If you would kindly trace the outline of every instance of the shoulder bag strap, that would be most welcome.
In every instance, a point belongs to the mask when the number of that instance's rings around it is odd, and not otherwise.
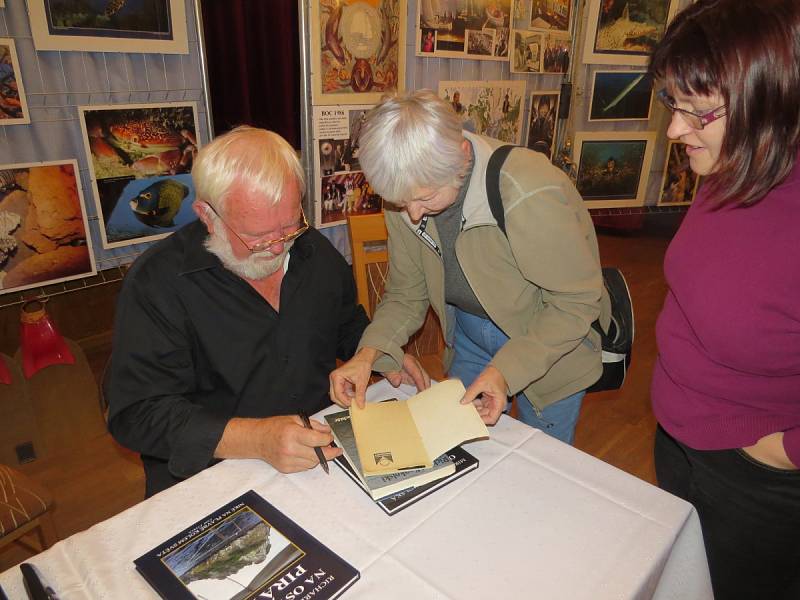
[[[511,145],[504,145],[496,149],[491,156],[488,162],[486,176],[486,188],[489,205],[493,216],[504,235],[506,234],[504,213],[500,191],[500,171],[508,155],[517,146]]]

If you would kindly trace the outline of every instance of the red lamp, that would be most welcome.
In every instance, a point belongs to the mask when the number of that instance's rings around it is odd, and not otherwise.
[[[58,364],[75,364],[75,358],[45,310],[44,301],[32,300],[23,304],[20,319],[21,323],[20,336],[22,355],[22,364],[25,377],[29,379],[38,371],[48,366]]]

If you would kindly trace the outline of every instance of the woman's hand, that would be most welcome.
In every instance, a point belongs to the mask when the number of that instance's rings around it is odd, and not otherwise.
[[[467,389],[461,403],[474,403],[484,423],[488,425],[494,425],[506,407],[508,400],[508,390],[506,381],[500,370],[489,364],[484,370]]]

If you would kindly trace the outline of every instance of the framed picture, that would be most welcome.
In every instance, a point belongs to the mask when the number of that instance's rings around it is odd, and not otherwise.
[[[542,55],[542,73],[547,73],[566,74],[569,70],[571,47],[571,40],[569,36],[565,34],[560,34],[548,33],[544,35]]]
[[[520,145],[522,136],[523,101],[525,96],[525,80],[512,81],[439,81],[439,96],[449,102],[462,120],[464,129],[513,144]]]
[[[134,2],[115,1],[111,2],[76,2],[72,0],[28,0],[28,6],[32,33],[36,50],[64,50],[71,51],[188,54],[187,28],[184,0],[153,0]]]
[[[577,132],[575,136],[574,146],[577,168],[577,189],[590,208],[631,207],[644,205],[648,175],[651,167],[653,148],[657,134],[653,132]]]
[[[315,182],[315,226],[321,228],[345,223],[348,215],[377,213],[382,210],[383,200],[372,188],[363,173],[358,159],[361,129],[371,105],[349,105],[345,106],[316,106],[313,111],[314,151],[317,176]]]
[[[426,57],[439,57],[484,60],[507,61],[509,56],[510,30],[512,23],[512,0],[417,0],[416,45],[416,55]],[[429,31],[433,31],[435,40],[434,48],[432,53],[423,49],[423,42]],[[491,50],[487,52],[487,42],[490,37],[494,38]]]
[[[557,32],[570,33],[571,23],[571,14],[572,0],[531,0],[531,10],[529,22],[529,29],[538,30],[544,30]]]
[[[197,133],[197,108],[194,102],[179,103],[114,105],[78,107],[80,121],[104,248],[113,248],[160,239],[196,218],[192,206],[195,196],[190,172],[200,144]]]
[[[589,0],[587,8],[588,20],[584,45],[584,63],[646,66],[650,55],[658,42],[662,39],[667,25],[677,11],[678,0]]]
[[[512,41],[511,68],[511,72],[528,74],[531,73],[540,73],[542,70],[542,49],[544,45],[544,34],[540,32],[533,32],[525,30],[513,30]]]
[[[314,105],[377,103],[383,94],[403,90],[405,77],[405,40],[407,7],[406,0],[375,0],[368,2],[345,2],[341,0],[311,0],[312,93]],[[418,39],[418,49],[423,41]]]
[[[597,71],[593,74],[592,89],[589,112],[589,121],[622,121],[649,120],[653,94],[653,83],[651,78],[647,76],[646,71]]]
[[[551,161],[554,153],[555,127],[557,119],[560,96],[558,89],[551,91],[537,91],[530,96],[529,122],[526,144],[528,148],[546,155]]]
[[[16,50],[14,40],[10,38],[0,38],[0,126],[31,123]]]
[[[664,173],[660,190],[658,205],[663,206],[689,205],[695,198],[701,178],[689,167],[689,160],[684,143],[674,140],[669,140],[667,148],[667,154],[664,167]]]
[[[79,181],[79,169],[76,159],[66,161],[0,165],[2,184],[0,188],[0,294],[38,287],[94,275],[96,270],[84,201]]]

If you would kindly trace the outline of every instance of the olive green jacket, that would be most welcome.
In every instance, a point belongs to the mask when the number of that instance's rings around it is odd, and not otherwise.
[[[506,235],[499,229],[488,205],[486,193],[486,166],[492,151],[502,143],[464,131],[473,148],[474,165],[464,203],[462,230],[456,240],[456,255],[471,289],[493,322],[510,338],[490,362],[504,375],[511,395],[522,391],[538,410],[592,385],[602,373],[600,337],[590,326],[599,316],[605,330],[609,325],[610,306],[603,286],[597,242],[593,225],[584,202],[567,176],[549,163],[546,156],[520,147],[512,151],[501,169],[500,188],[505,216]],[[373,367],[381,373],[401,368],[404,344],[422,326],[429,304],[438,316],[448,348],[445,352],[445,367],[452,361],[454,312],[446,310],[443,261],[437,250],[440,242],[433,219],[428,221],[423,235],[404,211],[385,211],[388,233],[389,275],[381,302],[358,347],[371,347],[383,352]]]

